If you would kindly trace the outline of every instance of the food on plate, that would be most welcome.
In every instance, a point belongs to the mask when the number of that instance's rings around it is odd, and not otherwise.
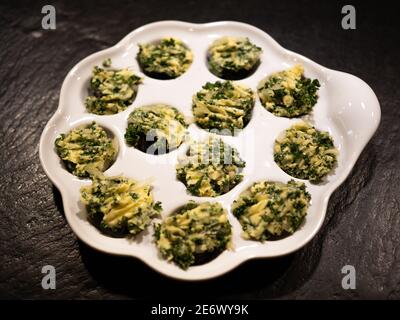
[[[337,163],[338,151],[335,147],[332,137],[326,132],[320,131],[309,124],[304,122],[299,122],[283,132],[275,141],[274,150],[274,159],[278,166],[288,174],[296,178],[309,180],[313,182],[320,182],[322,178],[329,174]]]
[[[128,69],[110,69],[111,63],[111,59],[106,59],[103,63],[103,67],[95,66],[92,72],[92,76],[90,80],[89,95],[86,99],[85,104],[88,112],[100,115],[110,115],[118,113],[125,110],[128,106],[132,104],[136,96],[138,90],[138,86],[142,81],[142,79],[134,74],[134,72]]]
[[[65,134],[60,134],[55,141],[55,146],[57,154],[62,160],[67,170],[78,177],[85,178],[97,173],[102,172],[109,168],[116,158],[118,148],[115,139],[111,138],[105,129],[100,126],[95,122],[92,122],[91,124],[78,127]]]
[[[279,182],[265,181],[257,182],[252,185],[246,190],[240,194],[239,198],[235,200],[232,206],[232,211],[234,215],[239,221],[243,230],[242,237],[246,239],[260,241],[277,238],[293,234],[299,227],[307,214],[307,211],[310,204],[311,196],[306,190],[305,184],[291,180],[287,184]]]
[[[142,70],[145,74],[153,78],[160,79],[174,79],[186,72],[192,63],[193,59],[193,55],[190,49],[186,47],[184,43],[179,39],[171,37],[167,37],[156,43],[139,44],[139,51],[137,57],[137,59]]]
[[[128,124],[125,135],[125,139],[128,145],[150,154],[162,154],[167,153],[179,147],[185,139],[186,135],[187,124],[184,117],[176,108],[162,104],[156,104],[136,108],[130,115],[128,119]]]
[[[248,87],[229,81],[218,81],[214,83],[207,82],[200,91],[195,94],[192,99],[192,109],[196,124],[204,129],[218,130],[216,133],[233,135],[234,131],[238,129],[242,129],[246,126],[250,119],[255,101],[255,97],[253,91]]]
[[[210,136],[206,142],[195,142],[190,145],[185,156],[180,158],[176,167],[177,179],[183,183],[192,195],[203,197],[215,197],[227,193],[243,180],[242,170],[245,166],[245,162],[241,159],[237,150],[225,143],[220,139]]]
[[[228,80],[235,80],[242,79],[250,75],[257,68],[260,63],[260,57],[262,53],[262,49],[250,42],[249,38],[243,37],[231,37],[227,36],[218,39],[213,42],[209,48],[207,56],[209,70],[218,77]]]
[[[155,239],[157,247],[163,258],[176,264],[182,269],[186,269],[194,264],[200,264],[210,260],[218,255],[223,251],[230,248],[231,244],[232,231],[228,218],[227,213],[219,203],[212,203],[208,202],[200,203],[190,202],[167,217],[162,223],[155,226]]]
[[[258,93],[261,103],[265,108],[276,116],[292,118],[308,114],[312,111],[314,106],[317,103],[318,97],[317,93],[321,83],[316,79],[312,80],[304,76],[304,69],[302,65],[298,64],[289,69],[274,73],[262,80],[258,86]]]
[[[129,235],[134,236],[146,229],[151,222],[153,218],[157,216],[161,210],[161,202],[154,202],[151,191],[152,187],[148,184],[123,177],[106,177],[99,175],[94,177],[92,183],[87,186],[83,186],[80,191],[80,197],[81,201],[86,207],[88,220],[104,233],[111,236],[117,237],[121,237]]]

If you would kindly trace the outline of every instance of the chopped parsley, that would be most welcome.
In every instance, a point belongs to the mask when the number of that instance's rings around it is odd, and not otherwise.
[[[284,134],[276,139],[274,149],[274,159],[278,166],[288,174],[299,179],[307,179],[313,182],[320,182],[324,176],[330,173],[337,161],[338,151],[334,146],[333,141],[328,132],[319,131],[310,125],[304,122],[299,122],[284,132]]]
[[[182,269],[186,269],[194,264],[199,264],[217,256],[223,251],[230,248],[232,232],[226,211],[222,207],[219,203],[212,203],[208,202],[200,203],[190,202],[174,213],[170,215],[160,224],[155,225],[155,238],[156,244],[163,258],[176,264]]]
[[[102,63],[102,65],[104,68],[108,68],[111,67],[112,63],[111,59],[109,58],[105,59]]]
[[[117,146],[114,140],[108,136],[107,132],[95,122],[93,122],[89,125],[81,126],[73,130],[66,134],[61,134],[55,141],[56,152],[63,161],[68,171],[77,176],[82,178],[89,177],[96,173],[103,172],[114,162],[117,152]]]
[[[261,81],[258,87],[258,92],[261,102],[266,109],[277,116],[290,118],[304,115],[310,113],[317,102],[318,97],[317,92],[320,86],[320,82],[316,79],[312,80],[304,76],[304,68],[300,65],[296,65],[290,69],[274,73]]]
[[[255,100],[253,91],[249,88],[243,86],[230,81],[218,82],[213,83],[207,82],[200,91],[195,94],[192,99],[193,103],[192,108],[196,123],[203,129],[216,129],[222,131],[217,133],[225,133],[227,130],[231,136],[235,129],[242,129],[246,126],[250,119]]]

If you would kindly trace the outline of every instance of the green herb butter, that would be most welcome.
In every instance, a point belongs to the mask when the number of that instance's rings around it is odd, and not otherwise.
[[[230,81],[218,82],[212,83],[206,83],[199,92],[194,95],[192,100],[193,102],[192,108],[196,123],[202,128],[207,129],[213,129],[222,130],[221,134],[227,131],[232,135],[235,129],[242,129],[246,126],[250,119],[255,100],[253,91],[249,88]]]
[[[90,80],[89,95],[86,99],[86,108],[88,112],[100,115],[109,115],[118,113],[126,109],[134,100],[137,94],[138,86],[141,82],[141,78],[135,75],[131,70],[127,69],[116,70],[101,68],[102,67],[95,66],[92,73],[92,77]],[[111,65],[111,59],[106,59],[103,63],[104,68]]]
[[[161,208],[160,202],[154,203],[151,191],[151,186],[128,178],[120,177],[107,178],[102,176],[96,176],[93,180],[91,185],[82,187],[81,190],[81,201],[86,207],[89,221],[105,233],[112,236],[116,236],[135,235],[146,229],[153,217],[157,216]]]
[[[261,102],[265,108],[276,116],[292,118],[310,113],[317,102],[318,97],[317,92],[320,86],[319,81],[316,79],[312,80],[308,78],[304,77],[304,68],[300,65],[296,65],[288,70],[277,72],[261,81],[258,87],[258,92]]]
[[[232,206],[233,215],[239,220],[243,230],[242,237],[248,239],[262,241],[287,235],[294,233],[299,227],[303,221],[307,213],[311,197],[306,190],[304,183],[297,182],[290,180],[287,184],[276,182],[264,181],[255,183],[248,189],[242,193]]]
[[[193,54],[184,44],[181,40],[170,37],[162,39],[159,43],[153,44],[152,43],[146,44],[139,44],[139,51],[137,57],[137,59],[144,73],[151,77],[159,79],[173,79],[183,74],[191,65],[193,58]]]
[[[188,204],[166,218],[162,223],[155,226],[155,238],[156,244],[161,254],[164,258],[177,264],[180,268],[185,269],[194,264],[198,264],[210,258],[215,257],[223,251],[230,248],[232,231],[226,212],[219,203],[209,203],[211,202],[199,203],[189,202]]]
[[[299,122],[288,129],[276,139],[274,149],[274,159],[281,169],[292,176],[301,179],[307,179],[314,182],[318,182],[332,170],[337,161],[338,151],[334,146],[333,141],[328,132],[320,132],[310,125],[304,122]]]
[[[222,140],[210,137],[207,142],[195,143],[191,144],[186,154],[186,156],[180,159],[176,167],[177,179],[184,184],[192,195],[204,197],[215,197],[223,194],[229,191],[242,181],[243,177],[241,171],[245,167],[245,163],[239,156],[237,150],[226,144]]]
[[[183,115],[175,108],[167,105],[157,104],[136,108],[130,115],[128,119],[128,125],[126,130],[125,137],[127,144],[147,153],[156,154],[162,154],[173,150],[179,147],[184,140],[186,135],[187,124]]]
[[[229,80],[236,80],[244,78],[248,76],[256,69],[260,62],[260,58],[262,51],[262,49],[251,43],[248,38],[240,37],[222,37],[222,38],[215,40],[208,49],[208,62],[209,70],[218,77]]]
[[[73,130],[66,134],[62,134],[55,140],[55,145],[57,153],[64,163],[68,171],[79,177],[88,177],[94,174],[105,171],[114,162],[117,152],[117,146],[114,140],[108,136],[107,132],[95,122],[93,122],[89,125],[81,126]]]

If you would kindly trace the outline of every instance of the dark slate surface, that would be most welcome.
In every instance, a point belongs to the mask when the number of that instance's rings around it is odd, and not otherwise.
[[[398,66],[399,42],[396,12],[383,2],[373,5],[353,1],[357,10],[357,31],[344,31],[340,26],[342,2],[324,1],[324,5],[308,1],[244,1],[240,6],[232,1],[146,1],[88,1],[72,2],[50,1],[57,8],[57,31],[41,31],[41,8],[44,3],[7,1],[0,5],[0,100],[1,145],[0,198],[1,209],[0,228],[0,298],[34,299],[79,298],[87,299],[197,296],[204,297],[259,299],[270,298],[380,298],[400,299],[400,217],[399,213],[400,113]],[[328,67],[352,73],[364,79],[375,91],[381,103],[382,121],[377,133],[364,151],[348,179],[332,196],[323,228],[305,248],[292,255],[276,259],[251,261],[219,279],[200,283],[182,283],[159,275],[136,259],[110,256],[95,251],[78,241],[66,223],[59,194],[44,174],[38,159],[38,144],[41,131],[57,107],[60,87],[67,72],[81,59],[94,52],[112,45],[132,30],[146,23],[165,19],[175,19],[196,22],[223,20],[237,20],[253,24],[266,31],[285,47],[302,54]],[[55,265],[57,272],[57,289],[45,291],[41,287],[41,267],[46,264]],[[357,273],[357,289],[345,291],[341,287],[341,267],[347,264],[355,265]]]

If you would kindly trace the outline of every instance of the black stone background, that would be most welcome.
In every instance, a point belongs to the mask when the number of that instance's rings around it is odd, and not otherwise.
[[[345,31],[340,27],[342,1],[245,1],[240,2],[223,0],[205,1],[115,1],[47,1],[57,9],[57,30],[51,31],[41,30],[41,7],[47,3],[35,1],[0,1],[0,122],[1,126],[0,187],[0,298],[45,299],[71,298],[92,299],[179,297],[193,297],[251,299],[282,298],[319,299],[400,298],[400,228],[399,165],[400,161],[399,134],[400,107],[399,102],[399,28],[397,13],[390,1],[348,1],[357,9],[357,29]],[[221,20],[237,20],[252,24],[266,31],[282,45],[325,66],[354,74],[365,80],[375,91],[381,103],[382,119],[379,129],[364,151],[347,180],[331,197],[325,223],[316,237],[303,249],[291,255],[275,259],[249,261],[230,273],[215,280],[197,283],[178,282],[160,275],[136,259],[106,255],[89,248],[75,237],[65,220],[60,195],[47,178],[39,163],[38,152],[39,137],[47,121],[56,110],[62,81],[70,69],[87,55],[113,45],[132,30],[150,21],[173,19],[200,23]],[[348,263],[356,267],[357,290],[342,290],[341,285],[341,268]],[[57,273],[57,290],[41,289],[41,267],[47,264],[55,266]]]

